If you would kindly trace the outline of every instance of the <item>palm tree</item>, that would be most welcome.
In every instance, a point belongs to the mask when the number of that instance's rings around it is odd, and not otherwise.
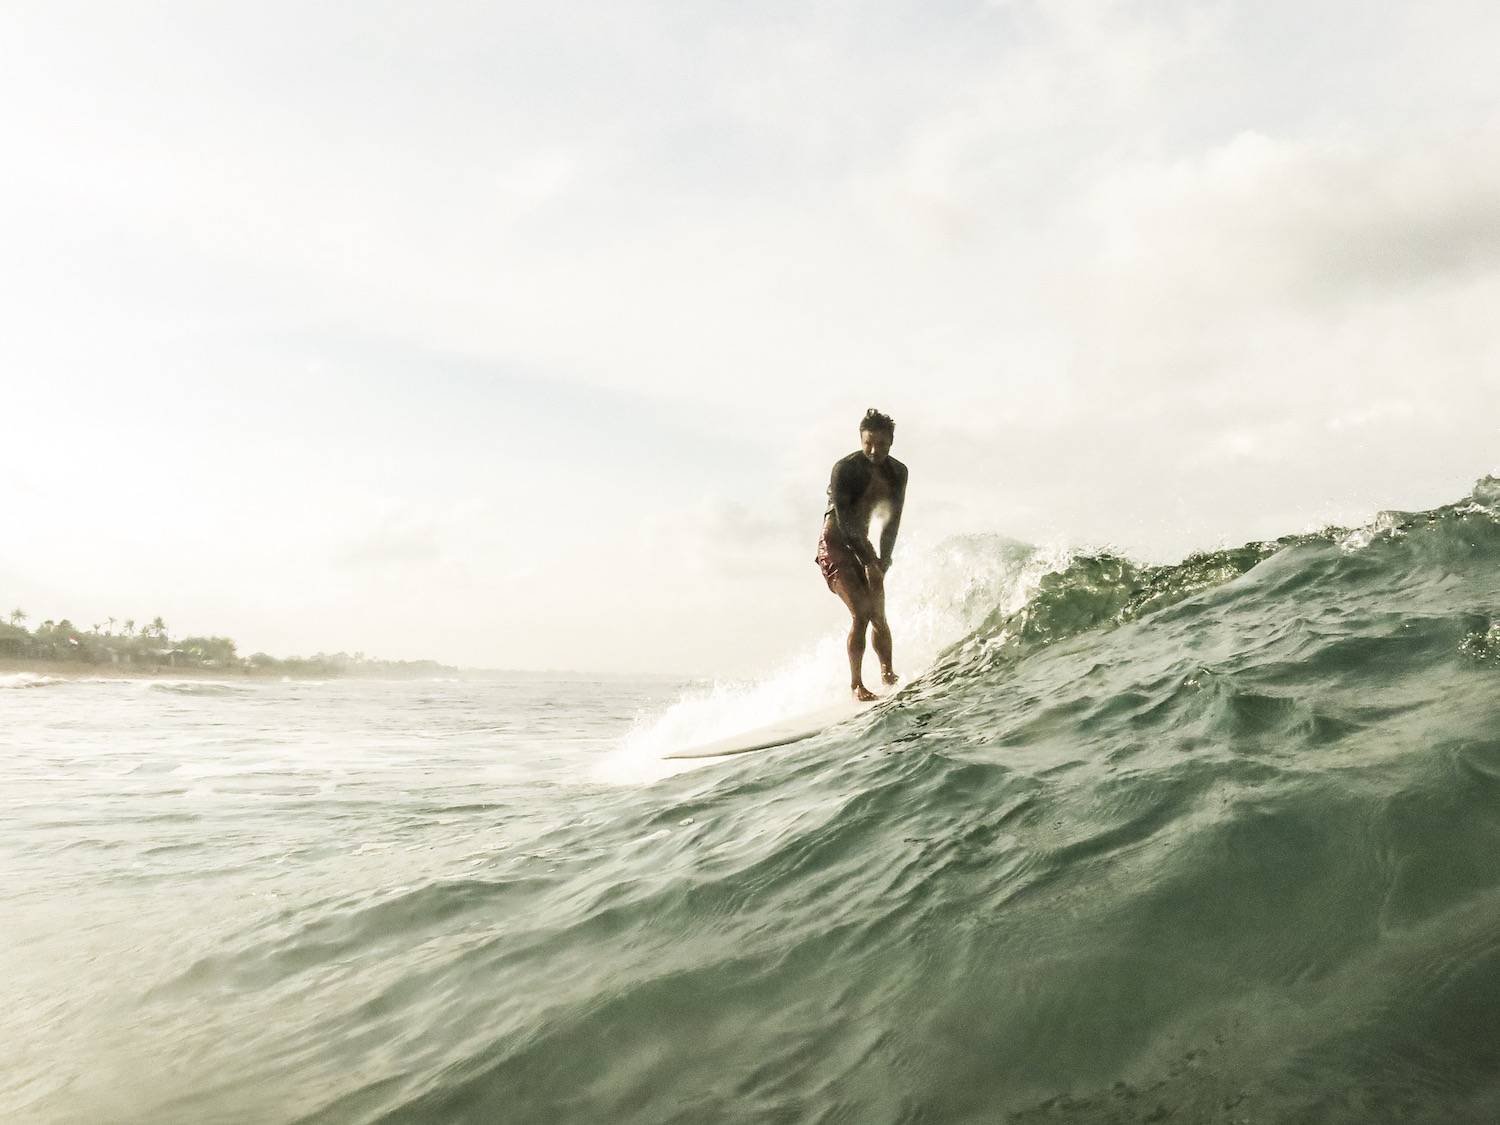
[[[148,627],[157,638],[164,640],[167,638],[167,627],[162,618],[157,615],[152,621]]]
[[[117,620],[112,616],[106,618],[108,629],[108,635],[113,635],[113,630]]]
[[[123,624],[124,631],[126,636],[130,636],[133,635],[135,628],[135,623],[134,619],[126,619]]]
[[[10,620],[12,624],[19,627],[27,618],[28,615],[21,608],[15,608],[10,615]]]

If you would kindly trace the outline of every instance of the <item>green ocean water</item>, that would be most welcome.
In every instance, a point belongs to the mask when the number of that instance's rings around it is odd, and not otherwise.
[[[13,679],[0,695],[5,986],[0,1117],[20,1121],[598,1122],[1490,1122],[1500,1117],[1500,482],[1488,478],[1457,504],[1149,567],[1084,553],[1049,562],[1007,544],[1004,588],[962,590],[966,630],[901,692],[854,722],[791,748],[623,782],[599,767],[669,726],[699,687],[658,682],[365,684],[72,684]]]

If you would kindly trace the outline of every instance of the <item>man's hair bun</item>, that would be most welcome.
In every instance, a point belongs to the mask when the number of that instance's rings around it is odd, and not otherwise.
[[[884,434],[894,437],[894,422],[891,417],[874,408],[868,408],[860,424],[860,430]]]

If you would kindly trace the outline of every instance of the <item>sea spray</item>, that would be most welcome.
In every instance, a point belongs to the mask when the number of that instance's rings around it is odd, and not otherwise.
[[[1045,576],[1066,564],[1070,552],[1056,548],[1043,550],[997,535],[965,535],[946,540],[935,546],[909,544],[889,584],[887,614],[896,640],[896,663],[909,681],[921,675],[947,646],[972,632],[984,619],[997,612],[1013,612],[1025,605]],[[699,746],[792,717],[828,710],[848,699],[846,630],[829,632],[807,651],[798,654],[763,676],[746,682],[723,681],[694,685],[663,713],[644,716],[622,742],[618,752],[599,766],[598,777],[608,781],[634,783],[682,772],[705,762],[663,762],[663,755]],[[810,579],[822,581],[810,567]]]

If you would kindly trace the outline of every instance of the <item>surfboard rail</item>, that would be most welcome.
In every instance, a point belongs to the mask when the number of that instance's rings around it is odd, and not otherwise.
[[[851,702],[787,718],[777,722],[662,755],[663,759],[674,760],[726,757],[791,745],[824,732],[868,710],[874,703]]]

